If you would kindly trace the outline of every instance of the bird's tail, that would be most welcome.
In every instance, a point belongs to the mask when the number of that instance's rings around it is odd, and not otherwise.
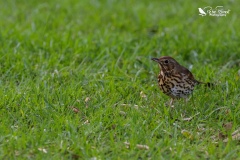
[[[198,81],[197,80],[198,84],[202,84],[206,87],[210,88],[214,88],[216,86],[212,83],[208,82],[202,82]]]

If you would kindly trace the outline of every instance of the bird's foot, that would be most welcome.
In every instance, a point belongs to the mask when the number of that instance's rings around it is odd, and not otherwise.
[[[175,107],[172,103],[171,106],[169,102],[165,102],[164,105],[168,107],[174,108]]]
[[[168,107],[174,108],[173,102],[174,100],[175,99],[171,98],[170,102],[166,102],[165,105],[166,106],[170,106]]]

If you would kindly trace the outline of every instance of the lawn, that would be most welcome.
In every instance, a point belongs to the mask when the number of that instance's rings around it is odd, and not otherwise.
[[[120,0],[54,0],[48,1],[20,0],[0,1],[0,116],[0,159],[88,159],[92,160],[109,159],[240,159],[240,39],[239,2],[235,0],[210,2],[205,0],[201,2],[186,0],[173,1],[163,0]],[[165,55],[172,56],[181,64],[190,69],[196,79],[205,82],[211,82],[215,84],[214,88],[197,87],[188,102],[181,100],[174,102],[174,108],[164,105],[170,102],[169,97],[160,92],[157,82],[158,65],[150,59]],[[199,15],[198,8],[223,6],[224,10],[230,10],[228,15],[220,17]]]

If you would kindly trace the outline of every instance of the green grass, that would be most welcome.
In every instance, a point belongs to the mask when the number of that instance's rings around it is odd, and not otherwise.
[[[124,0],[120,1],[112,0],[99,1],[95,0],[83,1],[76,0],[28,1],[24,0],[20,1],[14,0],[6,1],[0,0],[0,98],[0,159],[240,159],[240,149],[239,140],[231,140],[223,142],[226,137],[231,138],[231,134],[240,127],[240,39],[239,2],[235,1],[197,2],[180,0],[174,2],[165,0],[161,2],[157,0],[149,1]],[[163,55],[171,56],[190,69],[198,80],[216,83],[216,89],[206,89],[198,86],[191,99],[186,103],[182,100],[174,102],[175,108],[164,106],[170,99],[159,91],[157,84],[157,75],[159,71],[157,64],[151,61],[151,57],[159,57]],[[231,12],[225,17],[198,16],[198,8],[209,6],[216,7],[220,5]],[[149,146],[148,150],[137,147],[138,144]],[[79,108],[79,112],[75,113],[71,107]],[[231,122],[230,130],[223,126]],[[190,117],[194,118],[190,121],[183,120]],[[146,95],[146,99],[141,96],[141,92]],[[129,146],[123,142],[129,142]],[[87,97],[91,98],[86,102]]]

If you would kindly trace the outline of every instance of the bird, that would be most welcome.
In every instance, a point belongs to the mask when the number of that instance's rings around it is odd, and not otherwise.
[[[209,86],[212,84],[208,83],[201,82],[195,79],[193,75],[188,69],[181,65],[173,58],[169,56],[163,56],[159,58],[152,58],[153,61],[157,62],[160,68],[160,72],[158,76],[158,84],[160,88],[161,91],[165,94],[171,97],[170,104],[171,107],[172,105],[174,100],[176,99],[183,98],[187,99],[189,95],[193,92],[195,86],[199,84],[205,84]]]
[[[206,14],[203,9],[199,8],[198,9],[200,14],[198,15],[205,16],[206,16]]]

